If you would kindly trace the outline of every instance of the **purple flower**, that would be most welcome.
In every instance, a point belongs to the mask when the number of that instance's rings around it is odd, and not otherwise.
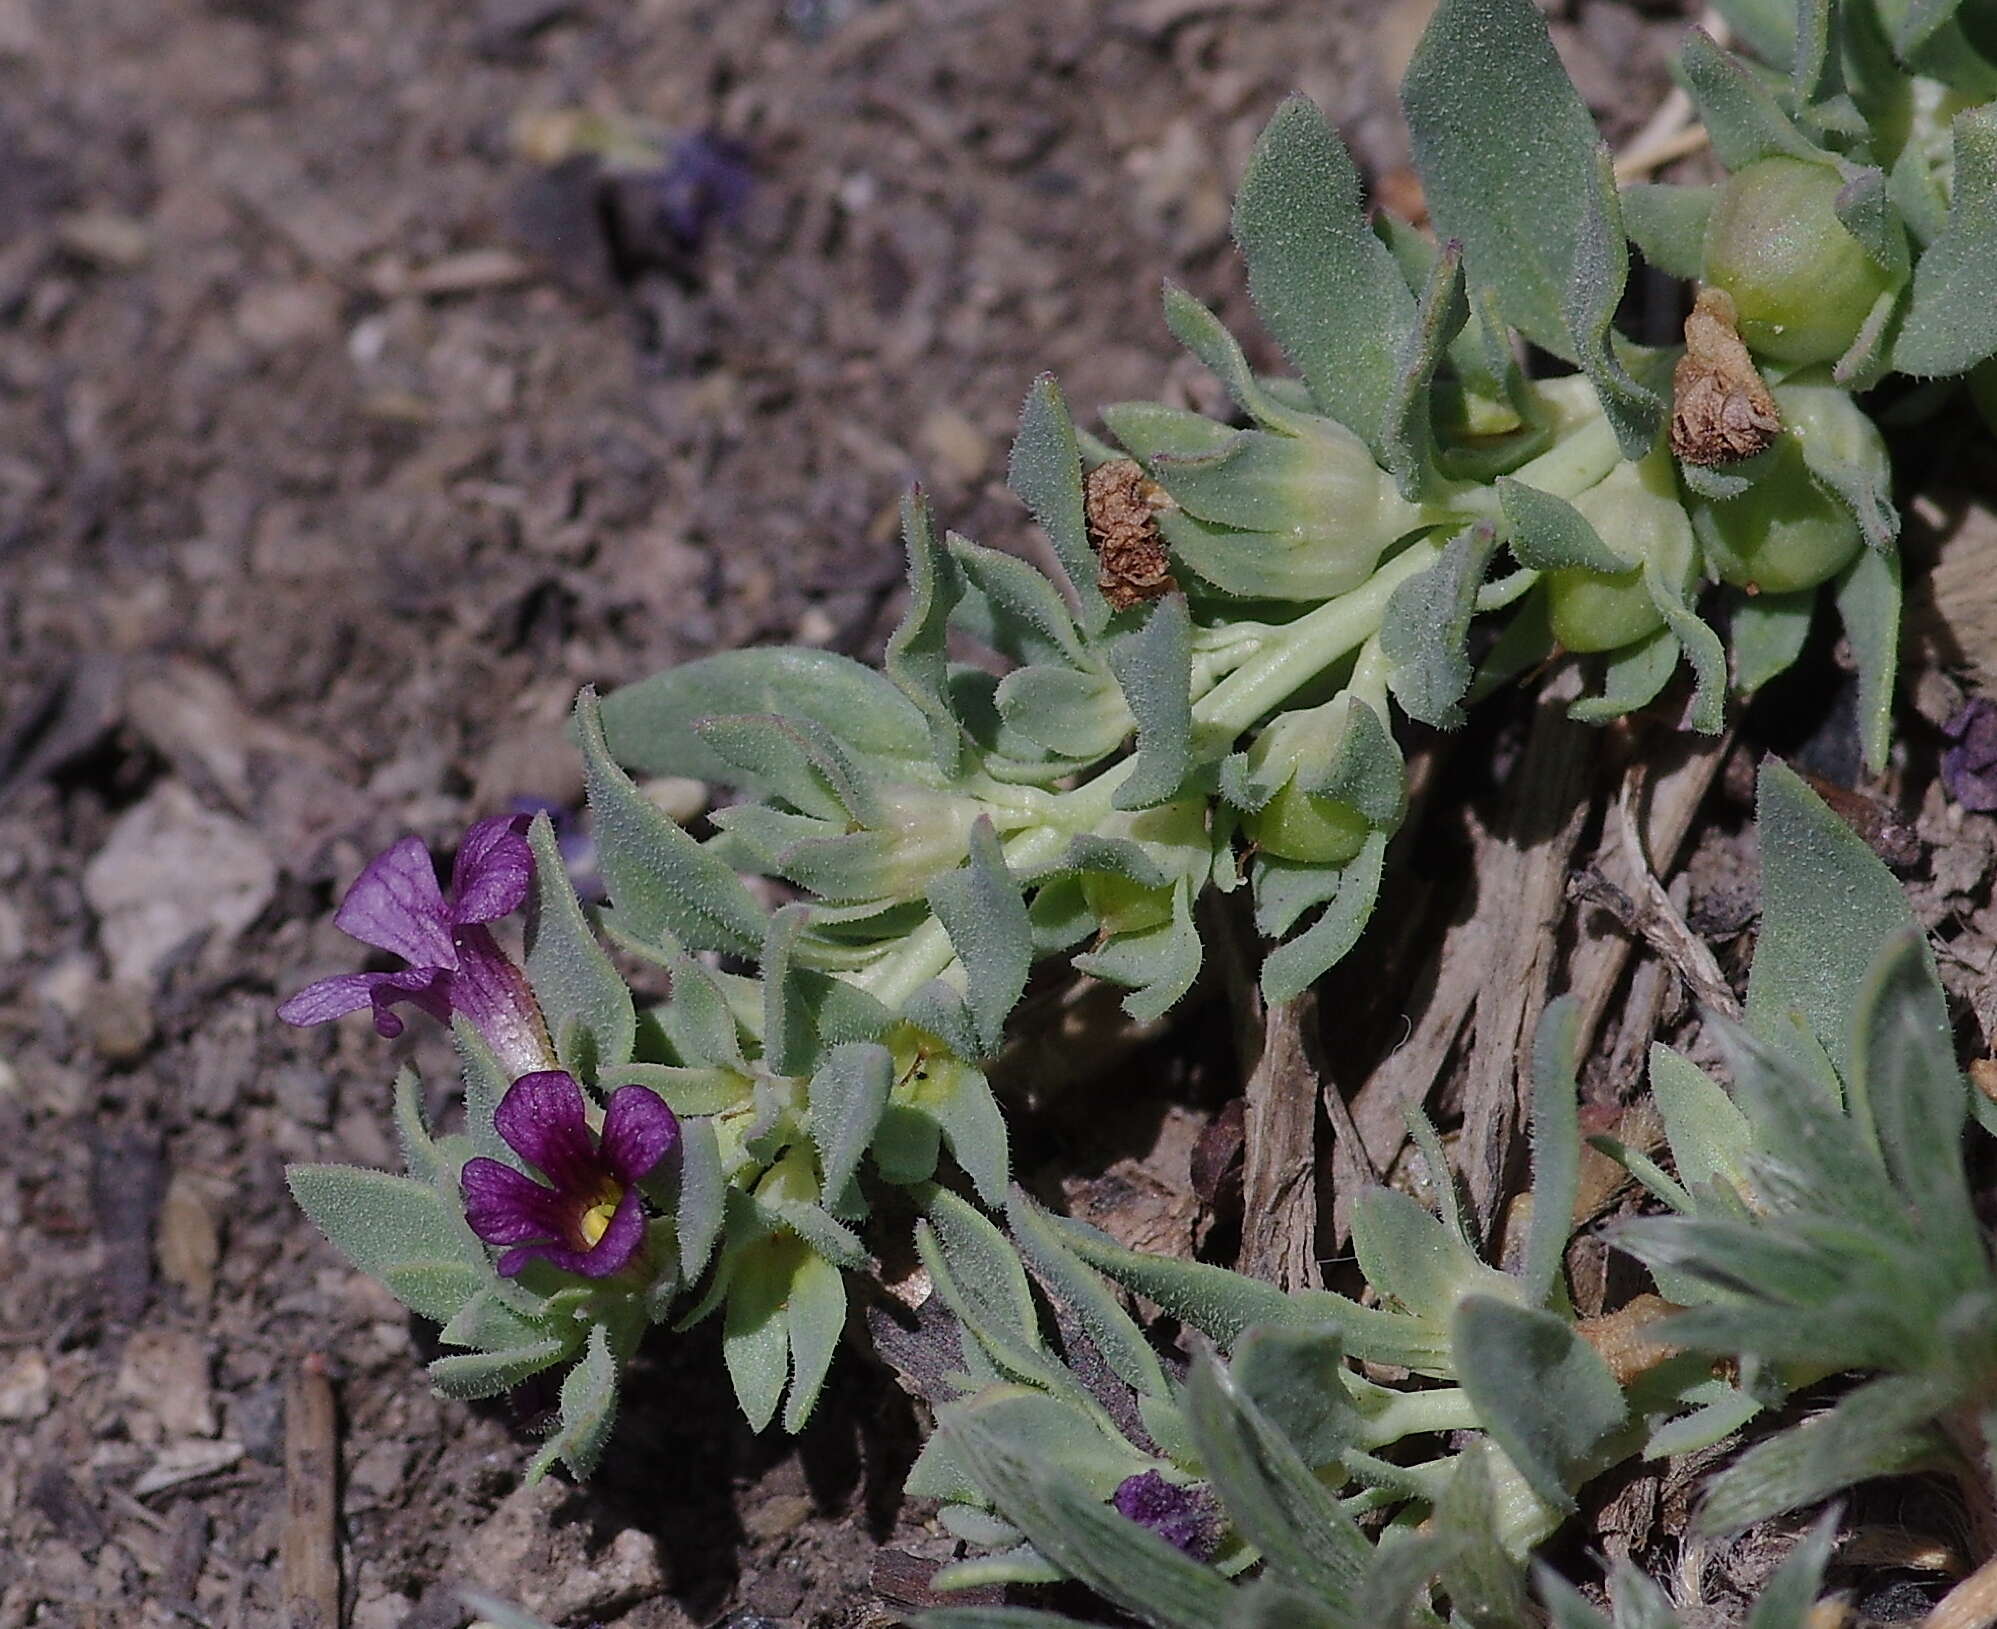
[[[654,180],[660,223],[682,250],[698,250],[712,226],[728,223],[740,212],[754,185],[747,151],[739,144],[712,132],[695,132],[680,140]]]
[[[1944,727],[1944,733],[1953,744],[1944,754],[1941,777],[1950,796],[1965,809],[1978,812],[1997,812],[1997,706],[1987,699],[1977,696],[1954,715]]]
[[[1213,1499],[1205,1488],[1174,1485],[1155,1470],[1125,1478],[1112,1497],[1116,1511],[1149,1530],[1181,1552],[1201,1561],[1210,1558],[1219,1543],[1219,1523]]]
[[[497,1264],[500,1274],[513,1277],[534,1257],[543,1257],[560,1270],[602,1279],[623,1269],[640,1249],[646,1224],[637,1185],[679,1143],[679,1123],[670,1109],[649,1088],[622,1086],[610,1097],[600,1137],[588,1128],[581,1086],[565,1071],[547,1070],[525,1075],[509,1088],[494,1114],[495,1129],[510,1148],[549,1180],[546,1184],[488,1157],[468,1159],[460,1174],[468,1223],[481,1240],[509,1248]]]
[[[448,893],[440,889],[428,851],[417,837],[404,838],[370,862],[347,893],[333,921],[355,939],[401,957],[409,965],[404,971],[343,974],[316,982],[279,1005],[278,1018],[297,1026],[315,1025],[369,1006],[379,1035],[396,1038],[405,1026],[393,1006],[406,1000],[446,1024],[456,1012],[470,1020],[512,1078],[555,1063],[538,1005],[521,971],[507,958],[485,924],[509,914],[523,902],[532,877],[532,852],[525,838],[526,816],[504,816],[481,821],[468,830],[458,850]]]

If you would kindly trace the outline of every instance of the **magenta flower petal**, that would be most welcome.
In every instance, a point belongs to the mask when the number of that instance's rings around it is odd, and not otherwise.
[[[404,838],[375,858],[361,873],[336,912],[334,925],[358,940],[402,957],[415,968],[454,968],[457,959],[451,941],[451,914],[440,889],[430,855],[420,838]]]
[[[370,1004],[375,984],[382,975],[367,973],[336,975],[316,982],[297,992],[278,1006],[276,1015],[285,1023],[303,1027],[330,1021]]]
[[[601,1157],[606,1167],[621,1185],[628,1188],[648,1175],[679,1142],[680,1126],[671,1109],[652,1091],[640,1085],[626,1085],[612,1094],[606,1111],[601,1140]]]
[[[594,1245],[582,1250],[566,1244],[526,1243],[502,1256],[496,1267],[502,1276],[515,1276],[528,1261],[537,1257],[563,1271],[591,1278],[606,1278],[627,1266],[643,1243],[645,1226],[642,1203],[635,1189],[626,1189],[606,1229]]]
[[[1186,1487],[1169,1482],[1154,1469],[1125,1479],[1115,1491],[1112,1503],[1119,1513],[1157,1535],[1178,1550],[1198,1560],[1210,1559],[1220,1536],[1218,1515],[1212,1495],[1204,1487]]]
[[[446,985],[450,975],[438,969],[418,968],[398,971],[337,975],[308,986],[280,1005],[276,1013],[282,1021],[302,1027],[325,1022],[371,1004],[375,1028],[385,1039],[399,1037],[405,1025],[392,1010],[393,1004],[406,1000],[446,1023],[452,1006]]]
[[[473,923],[453,930],[458,965],[449,976],[449,1007],[465,1016],[487,1043],[511,1080],[558,1066],[537,1001],[522,971],[507,957],[487,927]]]
[[[556,1069],[526,1074],[512,1084],[495,1110],[495,1127],[502,1139],[526,1162],[544,1173],[563,1196],[579,1197],[592,1194],[608,1177],[587,1125],[582,1090],[571,1075]]]
[[[532,850],[524,834],[530,821],[525,815],[491,817],[475,824],[466,832],[454,862],[450,896],[450,917],[457,924],[489,922],[508,915],[523,903],[531,881],[533,866]]]
[[[524,1174],[493,1159],[480,1156],[466,1161],[460,1176],[467,1221],[479,1238],[493,1244],[516,1245],[532,1240],[556,1240],[563,1236],[568,1226],[560,1195]]]

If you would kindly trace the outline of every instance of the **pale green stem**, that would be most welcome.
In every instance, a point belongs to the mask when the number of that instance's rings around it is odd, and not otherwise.
[[[1134,769],[1135,759],[1124,759],[1075,789],[1051,800],[1044,811],[1044,821],[1014,834],[1004,843],[1003,852],[1008,869],[1017,872],[1035,869],[1059,858],[1075,835],[1092,830],[1112,810],[1115,791]],[[877,961],[844,977],[895,1010],[925,984],[952,972],[957,957],[943,923],[931,916]]]
[[[1454,1386],[1415,1392],[1391,1394],[1391,1400],[1367,1418],[1366,1447],[1376,1448],[1416,1435],[1482,1428],[1479,1417],[1467,1394]]]
[[[1194,723],[1207,731],[1232,739],[1338,659],[1374,635],[1379,628],[1395,588],[1433,563],[1443,551],[1440,544],[1424,538],[1381,567],[1366,584],[1319,607],[1285,628],[1281,636],[1200,700],[1194,707]]]

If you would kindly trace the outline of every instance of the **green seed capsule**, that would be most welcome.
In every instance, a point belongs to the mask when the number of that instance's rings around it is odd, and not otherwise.
[[[1343,865],[1357,856],[1372,828],[1352,806],[1327,796],[1303,791],[1293,778],[1262,809],[1248,816],[1243,824],[1247,835],[1262,851],[1282,859],[1318,864]]]
[[[1736,305],[1741,336],[1752,351],[1778,361],[1803,364],[1836,360],[1849,348],[1879,295],[1888,287],[1888,275],[1838,219],[1833,205],[1842,183],[1829,166],[1787,157],[1771,157],[1749,164],[1726,180],[1709,218],[1704,244],[1704,281],[1727,290]]]
[[[1774,394],[1786,427],[1771,452],[1775,465],[1739,498],[1723,501],[1696,499],[1691,506],[1693,526],[1710,569],[1723,581],[1756,592],[1785,593],[1819,586],[1847,566],[1862,547],[1862,534],[1850,508],[1812,479],[1805,450],[1820,448],[1885,480],[1888,455],[1874,425],[1844,392],[1828,385],[1779,386]]]
[[[1574,567],[1549,573],[1546,586],[1550,624],[1560,646],[1581,654],[1619,649],[1649,635],[1665,623],[1645,584],[1641,565],[1611,576]]]
[[[1696,546],[1678,494],[1675,469],[1668,450],[1661,447],[1639,461],[1618,463],[1605,478],[1574,500],[1574,506],[1611,552],[1632,563],[1627,571],[1607,574],[1574,567],[1547,574],[1548,617],[1555,637],[1564,648],[1581,654],[1617,650],[1644,638],[1666,624],[1644,580],[1644,563],[1650,562],[1664,579],[1688,591],[1696,579]]]

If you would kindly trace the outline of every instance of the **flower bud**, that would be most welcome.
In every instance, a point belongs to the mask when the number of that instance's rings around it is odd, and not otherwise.
[[[1691,506],[1692,524],[1711,571],[1722,580],[1753,592],[1785,593],[1816,587],[1848,565],[1862,547],[1861,529],[1849,508],[1812,477],[1805,452],[1857,466],[1885,484],[1889,459],[1877,429],[1845,392],[1832,386],[1791,384],[1774,391],[1786,426],[1772,451],[1773,467],[1738,498],[1722,501],[1697,498]]]
[[[1391,477],[1379,467],[1365,443],[1334,419],[1298,413],[1289,425],[1295,434],[1263,429],[1232,430],[1186,413],[1149,404],[1126,404],[1106,410],[1106,421],[1178,508],[1159,517],[1166,538],[1194,572],[1228,591],[1291,598],[1319,598],[1347,591],[1365,580],[1390,545],[1423,523],[1423,511],[1400,497]]]
[[[1752,351],[1779,361],[1806,364],[1836,360],[1850,347],[1879,295],[1889,287],[1888,275],[1836,216],[1835,203],[1842,182],[1828,165],[1788,157],[1767,157],[1746,166],[1727,179],[1709,217],[1704,243],[1704,280],[1728,291],[1738,312],[1740,334]]]

